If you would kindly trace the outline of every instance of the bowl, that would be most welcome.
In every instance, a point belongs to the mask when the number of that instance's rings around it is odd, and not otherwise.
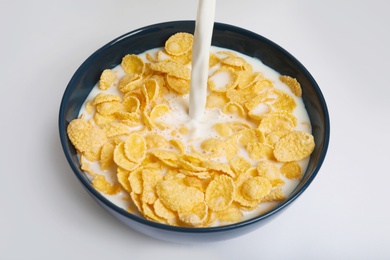
[[[255,230],[272,220],[285,210],[306,190],[316,176],[325,158],[328,146],[330,133],[329,116],[326,103],[319,87],[311,75],[300,62],[284,49],[271,41],[253,32],[227,24],[215,23],[212,41],[212,45],[234,50],[252,57],[258,58],[266,65],[284,75],[288,75],[297,79],[301,83],[303,100],[312,124],[312,132],[316,145],[315,149],[311,155],[307,169],[298,185],[286,199],[275,208],[259,216],[234,224],[222,226],[193,228],[172,226],[154,222],[128,212],[112,203],[94,189],[85,173],[80,168],[80,163],[76,152],[67,135],[66,128],[70,121],[78,117],[79,110],[91,90],[98,81],[101,73],[104,69],[112,68],[119,64],[123,56],[130,53],[137,54],[158,47],[163,47],[167,38],[177,32],[185,32],[194,33],[195,21],[173,21],[148,26],[128,33],[115,39],[99,49],[89,57],[85,61],[77,70],[71,79],[65,90],[60,107],[59,116],[59,133],[64,153],[71,168],[81,184],[92,197],[99,204],[119,220],[131,228],[139,232],[158,239],[181,243],[192,243],[218,241],[234,238]]]

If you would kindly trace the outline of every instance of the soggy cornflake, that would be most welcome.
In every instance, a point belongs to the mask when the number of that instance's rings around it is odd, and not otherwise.
[[[189,52],[191,50],[193,42],[193,35],[188,33],[179,32],[169,37],[167,41],[165,43],[165,48],[166,52],[172,55],[179,56]]]
[[[99,84],[99,88],[102,90],[106,90],[112,86],[116,81],[117,80],[117,76],[116,72],[115,72],[110,69],[105,69],[102,73],[100,77]]]
[[[274,154],[277,161],[284,162],[298,161],[307,157],[311,154],[315,147],[314,138],[311,134],[301,131],[294,131],[282,137],[275,145]]]
[[[170,102],[176,96],[180,102],[186,100],[190,91],[191,64],[193,35],[186,33],[176,33],[166,43],[165,48],[153,53],[146,53],[146,58],[133,54],[124,55],[121,64],[124,74],[116,69],[103,71],[98,82],[100,93],[86,102],[85,110],[88,115],[88,121],[82,116],[69,124],[67,131],[70,140],[80,155],[81,169],[91,177],[91,185],[104,194],[120,196],[129,212],[141,215],[149,220],[169,225],[191,227],[205,227],[238,222],[244,218],[244,212],[256,210],[261,215],[286,198],[283,189],[285,183],[303,178],[300,160],[310,155],[314,148],[314,138],[310,133],[296,131],[298,120],[294,115],[298,97],[303,94],[298,81],[288,76],[280,76],[279,80],[291,89],[288,93],[274,87],[274,82],[266,78],[261,72],[253,71],[252,65],[234,52],[224,51],[210,54],[209,91],[205,107],[223,118],[220,122],[215,122],[208,136],[204,138],[191,136],[193,130],[183,121],[168,124],[167,115],[174,112],[176,104]]]

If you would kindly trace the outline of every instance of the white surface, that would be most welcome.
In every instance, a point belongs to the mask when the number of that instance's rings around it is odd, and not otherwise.
[[[327,157],[318,176],[302,196],[282,215],[262,228],[245,236],[223,242],[203,245],[179,245],[155,240],[138,234],[117,221],[96,204],[83,189],[67,164],[59,141],[57,123],[60,100],[70,77],[86,58],[105,43],[129,31],[154,23],[174,20],[195,19],[197,0],[136,0],[10,1],[0,0],[0,71],[1,75],[0,130],[0,259],[180,259],[286,259],[390,259],[389,165],[390,129],[389,86],[388,77],[390,54],[389,48],[390,1],[309,1],[298,0],[274,1],[246,0],[241,1],[217,0],[216,20],[246,28],[266,37],[282,46],[302,62],[318,82],[327,101],[331,117],[331,141]]]

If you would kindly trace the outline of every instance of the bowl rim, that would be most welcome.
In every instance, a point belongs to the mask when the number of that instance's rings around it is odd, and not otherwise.
[[[125,217],[142,224],[148,226],[163,230],[182,233],[214,233],[237,229],[262,221],[279,212],[297,199],[308,187],[317,175],[324,161],[328,149],[330,137],[330,119],[328,109],[323,95],[317,83],[307,69],[292,55],[282,47],[270,40],[256,33],[240,27],[228,24],[217,22],[214,23],[214,29],[233,31],[241,35],[259,40],[271,46],[279,52],[288,57],[299,69],[311,83],[321,103],[321,107],[324,113],[324,142],[318,162],[311,175],[298,191],[294,191],[292,195],[272,209],[255,217],[235,223],[225,225],[208,227],[182,227],[165,224],[152,221],[140,216],[135,215],[116,205],[103,196],[100,192],[93,188],[83,175],[82,170],[77,167],[73,162],[68,147],[68,137],[66,131],[65,109],[68,99],[71,94],[71,87],[76,78],[89,66],[100,53],[121,41],[139,33],[152,29],[164,27],[164,28],[174,26],[180,24],[195,24],[195,20],[178,20],[152,24],[133,30],[118,37],[112,40],[98,49],[87,58],[79,67],[75,72],[66,87],[60,104],[58,124],[61,143],[65,156],[75,175],[90,194],[94,196],[107,207]]]

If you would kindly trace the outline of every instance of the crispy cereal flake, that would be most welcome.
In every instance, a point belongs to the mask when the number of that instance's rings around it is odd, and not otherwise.
[[[132,133],[127,139],[124,144],[124,147],[126,158],[133,162],[138,163],[142,161],[145,157],[146,153],[146,143],[144,137],[139,134],[135,133]]]
[[[165,48],[166,52],[172,55],[179,56],[185,54],[191,50],[193,42],[193,35],[188,33],[179,32],[169,37],[165,44]]]
[[[117,79],[117,73],[109,69],[107,69],[103,71],[100,77],[99,84],[99,88],[102,90],[106,90],[110,87],[115,83]]]
[[[281,162],[286,162],[297,161],[303,159],[307,157],[311,154],[315,147],[314,138],[311,134],[301,131],[294,131],[282,137],[276,144],[273,152],[276,159]]]
[[[205,200],[209,208],[214,211],[218,211],[225,210],[230,206],[233,200],[235,189],[234,183],[232,178],[228,176],[224,175],[219,175],[214,178],[210,183],[207,188],[205,194]]]
[[[302,176],[302,170],[300,166],[297,162],[293,161],[295,162],[287,162],[282,165],[280,169],[281,173],[286,177],[289,179],[300,179]]]

